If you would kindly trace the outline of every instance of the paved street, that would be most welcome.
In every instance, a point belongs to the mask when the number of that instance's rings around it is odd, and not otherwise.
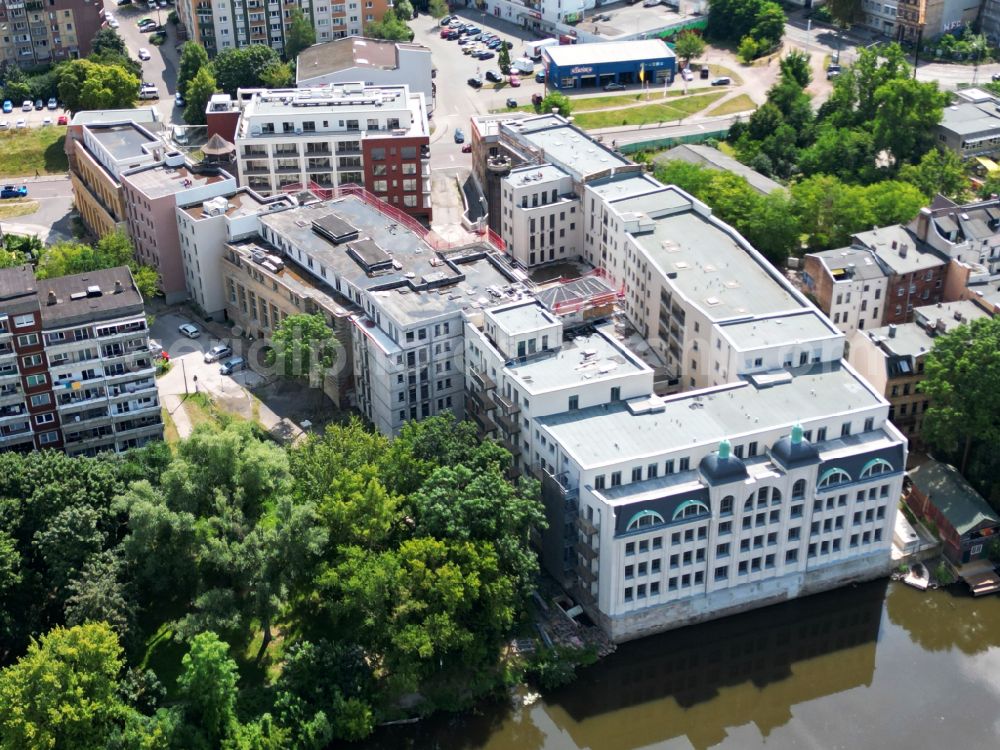
[[[7,220],[0,221],[0,231],[39,236],[44,242],[53,242],[72,238],[71,213],[73,200],[70,183],[68,177],[47,176],[39,178],[29,177],[0,179],[1,184],[26,184],[29,189],[29,198],[37,202],[39,206],[35,212]]]

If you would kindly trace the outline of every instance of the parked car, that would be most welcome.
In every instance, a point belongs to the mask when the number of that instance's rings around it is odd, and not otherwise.
[[[492,70],[486,70],[485,79],[490,82],[497,83],[501,82],[503,78],[502,74],[498,71]]]
[[[826,76],[828,80],[835,78],[841,74],[841,65],[834,63],[832,63],[827,67]],[[1000,81],[1000,75],[994,75],[994,80]]]
[[[462,146],[461,151],[463,153],[471,153],[472,149],[472,145],[471,143],[467,143]]]
[[[694,74],[690,67],[682,69],[681,74],[685,81],[694,81]]]
[[[506,106],[511,109],[517,108],[518,104],[515,98],[506,98]]]
[[[5,120],[0,120],[0,131],[4,131],[9,129],[9,122]]]
[[[454,142],[459,144],[464,143],[465,139],[464,133],[461,128],[456,128],[454,132]]]
[[[180,92],[175,92],[175,106],[180,107],[185,107],[187,101],[183,97]]]
[[[37,99],[34,104],[34,109],[39,111],[44,109],[45,105],[44,101],[41,99]]]
[[[139,99],[144,100],[159,99],[157,88],[152,84],[143,84],[139,93]]]
[[[491,49],[495,50],[499,48],[502,42],[498,39],[493,39],[486,45]]]
[[[731,78],[724,76],[716,78],[711,81],[711,86],[727,86],[731,84]]]
[[[509,77],[509,85],[512,87],[518,87],[521,85],[519,76],[512,74]]]
[[[494,52],[490,50],[482,50],[475,54],[475,58],[476,57],[481,60],[491,59],[496,56]]]
[[[210,363],[221,360],[232,355],[233,351],[230,346],[223,344],[215,345],[204,354],[204,363]]]
[[[609,82],[602,87],[606,91],[614,91],[623,90],[626,88],[623,84],[616,82]]]
[[[454,18],[457,18],[457,16],[451,15],[446,15],[440,20],[439,25],[443,27],[448,25]]]
[[[995,82],[1000,82],[1000,73],[996,74],[992,74],[992,81]]]
[[[47,103],[47,107],[49,110],[53,110],[57,109],[58,105],[57,99],[54,97],[50,97]]]
[[[467,80],[468,85],[476,89],[480,89],[482,87],[483,83],[482,79],[476,77],[472,77]]]
[[[190,323],[185,323],[178,326],[178,331],[183,335],[189,338],[198,338],[201,332],[196,326]]]
[[[121,26],[118,20],[112,17],[112,18],[108,20],[108,26],[113,29],[117,29]]]
[[[230,375],[241,370],[246,369],[247,363],[245,359],[239,355],[224,362],[220,368],[220,373],[223,375]]]
[[[450,29],[446,35],[447,40],[454,40],[459,39],[461,35],[459,31],[455,29]]]
[[[446,26],[441,29],[439,34],[440,38],[448,38],[452,30]]]
[[[13,103],[9,100],[4,100],[2,107],[4,113],[11,113],[13,110]]]
[[[150,52],[145,48],[139,48],[137,54],[140,61],[147,61],[151,59]]]
[[[539,70],[535,75],[535,81],[538,83],[545,83],[545,74],[544,70]]]
[[[16,186],[12,185],[8,185],[0,189],[0,199],[22,198],[28,196],[28,189],[26,185]]]
[[[661,0],[644,0],[642,4],[643,7],[653,7],[657,6],[661,4]]]
[[[15,129],[23,129],[27,127],[26,120],[23,118],[19,118],[15,124]]]
[[[22,104],[21,108],[23,112],[31,112],[33,109],[33,104],[31,100],[24,100]]]
[[[68,125],[68,117],[65,115],[60,115],[57,119],[57,125],[63,126]]]
[[[42,127],[51,126],[53,123],[52,119],[50,116],[46,116],[45,118],[44,116],[42,123]]]

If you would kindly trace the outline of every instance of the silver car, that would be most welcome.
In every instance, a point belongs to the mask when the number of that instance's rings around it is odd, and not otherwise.
[[[200,335],[200,331],[195,325],[188,323],[184,323],[178,327],[178,331],[183,335],[189,338],[198,338]]]
[[[220,344],[213,347],[204,354],[204,363],[210,363],[215,362],[232,355],[232,349],[229,345]]]

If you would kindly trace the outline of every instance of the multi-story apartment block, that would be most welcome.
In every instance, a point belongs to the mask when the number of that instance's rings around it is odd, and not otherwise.
[[[369,85],[407,85],[412,93],[423,93],[428,110],[433,112],[434,98],[433,68],[430,49],[422,45],[352,36],[310,46],[299,54],[296,61],[296,87],[309,88],[337,83],[350,83],[364,80]]]
[[[68,129],[65,147],[69,160],[69,171],[75,204],[85,225],[98,238],[117,230],[125,221],[125,208],[121,182],[122,173],[132,168],[154,163],[162,158],[166,145],[148,128],[159,121],[147,110],[118,110],[105,113],[91,112],[78,113]]]
[[[29,67],[89,56],[93,37],[104,23],[103,4],[92,0],[50,0],[47,4],[37,0],[4,0],[0,5],[0,59]]]
[[[933,348],[935,338],[975,319],[992,316],[991,311],[970,299],[915,308],[913,322],[856,332],[851,341],[849,362],[890,403],[889,418],[910,440],[919,440],[923,416],[930,403],[928,396],[920,391],[919,384],[923,379],[926,357]]]
[[[92,455],[105,450],[122,451],[162,437],[162,426],[143,302],[127,266],[39,281],[26,266],[0,270],[0,449],[25,451],[44,448],[62,449],[72,455]]]
[[[216,319],[225,319],[227,311],[224,276],[227,267],[223,266],[223,276],[218,273],[226,244],[257,236],[260,228],[259,214],[296,205],[294,198],[283,196],[264,199],[244,187],[229,195],[220,195],[201,202],[176,207],[176,220],[185,282],[189,298],[207,315]],[[244,314],[231,319],[238,321],[246,331],[254,330]],[[281,295],[283,304],[291,299],[286,295]],[[266,313],[262,320],[268,321]]]
[[[915,43],[922,37],[925,42],[948,32],[958,34],[967,26],[972,25],[981,20],[983,31],[989,35],[988,23],[985,13],[992,0],[981,2],[968,2],[964,0],[897,0],[891,5],[897,5],[896,16],[896,27],[892,35],[896,40]],[[879,4],[872,0],[873,5]]]
[[[211,57],[226,49],[240,48],[253,44],[263,44],[282,52],[291,21],[292,10],[298,8],[314,26],[317,43],[348,36],[360,36],[366,25],[380,20],[391,5],[390,0],[336,0],[311,3],[307,0],[226,0],[214,3],[209,0],[178,0],[177,9],[179,20],[191,39],[205,47]]]
[[[309,189],[322,196],[331,194],[332,189],[349,184],[360,185],[394,207],[426,221],[431,221],[428,114],[423,94],[411,93],[407,85],[373,86],[353,82],[310,89],[265,90],[239,93],[247,98],[226,101],[214,96],[207,113],[210,129],[214,115],[226,116],[235,109],[242,109],[233,141],[236,145],[240,183],[263,195]]]
[[[231,195],[237,190],[237,183],[235,178],[217,166],[188,163],[183,155],[177,152],[163,154],[156,162],[129,170],[121,176],[123,202],[125,207],[128,233],[134,243],[136,256],[139,261],[156,269],[160,277],[160,286],[169,305],[189,298],[188,281],[179,237],[176,210],[178,206],[199,203],[214,197]],[[218,265],[213,264],[210,273],[217,273]]]
[[[924,208],[908,226],[915,236],[949,258],[981,271],[985,275],[991,277],[1000,274],[1000,199],[995,198],[968,204],[960,205],[939,196],[932,207]]]
[[[490,306],[517,294],[513,273],[506,269],[493,248],[485,243],[437,250],[426,241],[426,230],[404,214],[364,194],[351,195],[347,192],[336,200],[261,215],[262,238],[287,265],[290,260],[298,271],[344,307],[358,311],[351,317],[353,372],[358,410],[379,430],[387,434],[395,434],[405,421],[448,412],[464,417],[463,310]]]
[[[577,260],[596,268],[618,298],[619,323],[613,329],[592,325],[579,349],[568,341],[553,355],[554,321],[540,308],[514,307],[513,324],[496,320],[506,309],[494,308],[466,327],[469,406],[482,430],[518,450],[522,469],[541,477],[549,524],[542,544],[547,568],[575,592],[589,614],[619,641],[885,573],[907,442],[888,420],[889,403],[844,362],[844,335],[736,232],[712,216],[708,208],[676,188],[663,185],[556,116],[532,117],[473,118],[475,174],[495,199],[511,263],[527,267],[550,261],[522,246],[521,222],[535,222],[568,243],[553,259]],[[646,356],[658,355],[674,376],[663,391],[690,389],[673,396],[651,395],[651,370],[615,346],[621,327],[636,330]],[[536,367],[548,401],[518,380],[518,368]],[[497,367],[523,339],[526,356]],[[877,258],[882,237],[859,238]]]
[[[859,330],[912,321],[914,308],[943,301],[949,259],[910,228],[894,225],[856,234],[850,247],[806,254],[803,266],[803,281],[819,306],[847,335]]]

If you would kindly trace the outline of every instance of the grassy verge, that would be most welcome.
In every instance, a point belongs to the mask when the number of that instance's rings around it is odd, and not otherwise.
[[[711,115],[723,115],[755,110],[757,106],[751,98],[745,94],[741,94],[729,100],[708,111],[706,114]]]
[[[179,432],[169,412],[166,408],[161,408],[161,415],[164,426],[164,440],[169,445],[176,445],[180,440]]]
[[[64,149],[66,127],[50,126],[0,132],[0,177],[32,176],[37,171],[43,174],[65,174],[68,170],[68,162]]]
[[[594,112],[585,112],[575,115],[575,125],[585,129],[595,129],[619,126],[638,125],[653,123],[665,123],[678,120],[700,111],[724,96],[724,91],[681,98],[668,104],[653,104],[616,110],[602,110]]]
[[[33,213],[37,210],[39,205],[37,201],[26,199],[16,199],[4,201],[0,205],[0,219],[9,219],[22,216]]]

